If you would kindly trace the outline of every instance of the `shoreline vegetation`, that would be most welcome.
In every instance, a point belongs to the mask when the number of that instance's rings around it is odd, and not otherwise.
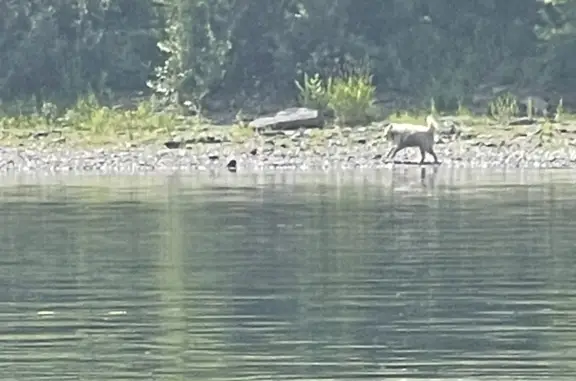
[[[299,109],[316,112],[318,124],[296,122],[289,128],[256,128],[253,123],[260,115],[239,110],[231,117],[232,113],[201,113],[188,102],[178,107],[159,106],[154,97],[134,98],[112,106],[103,105],[94,94],[81,99],[71,106],[61,108],[51,103],[44,103],[33,112],[6,112],[0,115],[0,144],[3,148],[0,170],[111,171],[188,170],[226,167],[230,160],[235,160],[240,168],[373,168],[392,165],[419,164],[419,150],[411,147],[399,153],[393,162],[385,158],[393,144],[384,134],[389,123],[407,123],[423,125],[427,114],[439,116],[441,127],[436,129],[435,147],[441,164],[459,167],[531,167],[540,168],[576,166],[576,116],[565,112],[561,100],[551,112],[542,106],[543,100],[536,97],[519,100],[509,92],[503,92],[488,103],[486,114],[474,114],[462,105],[453,113],[439,113],[432,97],[428,110],[390,110],[378,104],[372,77],[366,73],[322,80],[317,76],[304,76],[302,82],[295,81],[299,94],[296,104]]]
[[[464,1],[456,8],[451,1],[384,0],[377,2],[338,1],[294,0],[267,3],[244,0],[128,0],[51,2],[48,7],[45,0],[8,1],[0,13],[2,61],[0,65],[0,171],[113,171],[223,169],[234,159],[240,172],[244,168],[282,167],[301,168],[376,167],[394,165],[383,159],[393,144],[383,136],[387,122],[423,125],[425,117],[431,113],[441,121],[433,148],[443,166],[490,167],[573,167],[575,162],[576,91],[575,59],[576,2],[528,0],[490,2]],[[410,148],[398,153],[395,163],[419,163],[419,149]],[[290,126],[266,122],[264,117],[291,119]]]
[[[393,162],[384,159],[393,144],[384,137],[386,125],[391,122],[422,124],[428,112],[439,115],[443,127],[436,131],[436,148],[441,164],[459,167],[534,167],[539,168],[576,166],[576,116],[562,113],[560,108],[554,112],[554,119],[534,116],[518,116],[514,105],[503,106],[491,116],[474,115],[463,108],[454,114],[437,113],[432,100],[430,110],[416,112],[400,111],[389,113],[387,117],[365,115],[374,111],[373,101],[366,102],[363,112],[358,114],[359,104],[354,104],[353,113],[327,118],[321,126],[283,130],[273,129],[255,129],[249,124],[253,118],[238,112],[234,121],[215,123],[208,117],[171,111],[157,111],[150,100],[139,101],[132,107],[104,107],[92,96],[78,102],[70,108],[61,111],[51,104],[44,105],[40,113],[0,116],[0,144],[3,148],[0,169],[4,171],[24,170],[79,171],[116,171],[185,170],[224,168],[229,160],[237,160],[239,168],[276,168],[281,167],[307,169],[318,168],[366,168],[419,163],[419,150],[412,147],[399,153]],[[349,123],[339,123],[339,119],[348,117],[358,119]],[[299,102],[301,106],[311,106],[312,101]],[[340,110],[332,110],[333,116]]]

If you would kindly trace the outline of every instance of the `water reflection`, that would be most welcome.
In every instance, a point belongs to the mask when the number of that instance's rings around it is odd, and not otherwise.
[[[412,167],[386,172],[304,174],[284,173],[262,174],[222,173],[216,176],[7,179],[0,189],[0,251],[0,332],[3,341],[0,364],[6,379],[189,380],[386,379],[568,379],[574,376],[576,308],[576,262],[570,222],[576,217],[575,196],[570,172],[461,172],[428,167]]]

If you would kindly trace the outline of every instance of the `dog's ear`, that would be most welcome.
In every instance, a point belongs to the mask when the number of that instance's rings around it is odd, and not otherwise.
[[[384,132],[388,132],[392,126],[392,123],[390,122],[386,122],[382,124],[382,129]]]

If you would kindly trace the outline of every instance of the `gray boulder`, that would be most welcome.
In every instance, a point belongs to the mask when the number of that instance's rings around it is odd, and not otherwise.
[[[302,127],[311,128],[322,128],[324,125],[324,118],[317,110],[306,108],[289,108],[279,112],[272,116],[259,117],[249,123],[249,126],[257,130],[265,129],[268,128],[278,130],[291,130],[298,129]]]

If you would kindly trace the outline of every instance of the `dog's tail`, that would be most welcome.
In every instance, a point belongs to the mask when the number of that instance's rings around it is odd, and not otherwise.
[[[426,124],[428,128],[428,133],[432,134],[432,135],[437,131],[439,127],[439,123],[438,121],[433,114],[429,114],[426,118]]]
[[[393,123],[391,122],[389,122],[383,126],[384,128],[384,137],[388,140],[392,140],[393,136]]]

